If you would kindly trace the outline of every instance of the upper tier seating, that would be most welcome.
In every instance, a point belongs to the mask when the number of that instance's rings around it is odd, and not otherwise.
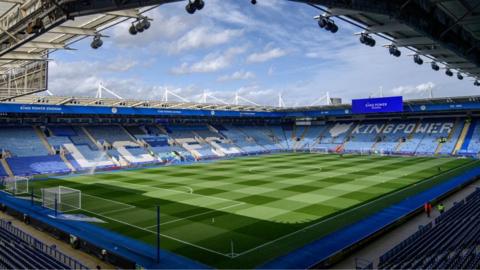
[[[378,137],[382,132],[386,124],[379,122],[361,122],[356,125],[353,129],[348,140],[345,144],[344,150],[348,152],[351,151],[370,152]]]
[[[299,148],[307,150],[309,149],[313,149],[317,147],[319,142],[322,135],[327,129],[328,125],[322,125],[318,126],[316,125],[314,126],[308,126],[305,132],[303,140],[300,143],[301,146]]]
[[[13,173],[18,176],[23,176],[39,174],[55,174],[68,173],[72,171],[66,166],[64,161],[58,156],[54,156],[50,155],[50,156],[21,157],[16,157],[8,158],[7,162]]]
[[[316,150],[321,150],[336,151],[343,145],[351,131],[355,127],[355,123],[351,122],[340,122],[338,123],[328,123],[324,131],[320,137],[315,147]]]
[[[87,145],[90,149],[94,150],[98,150],[98,148],[94,142],[88,137],[82,129],[82,128],[77,126],[73,126],[72,129],[75,135],[73,135],[69,136],[71,141],[76,145]]]
[[[464,200],[458,203],[435,220],[435,224],[433,221],[380,257],[379,266],[380,269],[478,269],[480,266],[480,252],[479,248],[480,240],[480,190],[478,189]]]
[[[292,146],[290,145],[286,135],[282,126],[270,126],[267,131],[269,135],[275,143],[281,147],[281,150],[286,150],[290,149],[293,145]]]
[[[262,126],[239,126],[238,129],[240,130],[249,137],[253,139],[257,144],[262,146],[266,149],[270,151],[276,151],[284,149],[278,144],[277,143],[273,137],[269,136],[269,132],[267,128]],[[270,134],[271,136],[271,131]]]
[[[243,153],[247,154],[248,153],[255,154],[260,153],[268,151],[256,142],[252,137],[250,137],[238,128],[236,126],[228,125],[229,126],[224,126],[224,130],[221,132],[234,143],[233,144],[237,146],[241,149]]]
[[[2,127],[0,130],[0,149],[7,150],[11,152],[12,156],[24,157],[33,156],[43,156],[49,154],[48,149],[45,147],[33,128],[31,127]]]
[[[384,128],[379,138],[381,140],[377,143],[376,143],[373,150],[379,152],[392,153],[396,151],[398,146],[399,146],[402,139],[407,139],[411,132],[415,128],[417,121],[403,121],[395,120],[389,122]]]
[[[419,144],[416,150],[416,154],[434,154],[439,144],[441,138],[448,138],[455,124],[455,120],[451,119],[446,121],[442,120],[441,122],[437,120],[423,121],[417,128],[416,132],[420,131],[420,130],[424,131],[424,136],[422,140]],[[424,129],[422,130],[422,126]],[[430,126],[427,125],[430,124]]]
[[[118,141],[132,141],[131,137],[127,134],[123,128],[119,126],[109,125],[111,126],[91,126],[87,127],[88,132],[97,140],[102,141],[106,141],[111,144]]]
[[[457,143],[459,139],[463,129],[465,125],[465,121],[463,120],[459,120],[456,124],[453,131],[449,136],[447,142],[443,143],[439,152],[439,154],[448,155],[452,154]]]

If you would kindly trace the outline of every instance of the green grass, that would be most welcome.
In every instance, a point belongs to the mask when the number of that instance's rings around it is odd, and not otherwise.
[[[101,226],[151,244],[155,243],[156,222],[155,205],[161,205],[161,247],[216,268],[252,268],[291,251],[325,235],[350,224],[389,205],[437,184],[477,163],[467,159],[413,157],[346,156],[315,154],[278,154],[276,155],[241,158],[194,165],[175,166],[70,177],[34,182],[34,189],[61,185],[83,190],[82,204],[83,212],[106,221]]]

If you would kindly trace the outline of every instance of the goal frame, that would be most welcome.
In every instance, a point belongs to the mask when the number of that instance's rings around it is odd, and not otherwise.
[[[60,212],[67,212],[74,211],[82,209],[82,194],[81,190],[71,188],[63,186],[57,186],[59,187],[43,188],[41,189],[42,195],[42,206],[46,208]],[[74,195],[77,203],[75,204],[68,201],[72,199],[72,195]]]
[[[30,190],[30,181],[33,177],[21,176],[14,176],[12,177],[7,177],[3,179],[3,182],[4,190],[9,193],[15,196],[17,195],[28,194]],[[20,183],[26,183],[24,184],[22,189]]]

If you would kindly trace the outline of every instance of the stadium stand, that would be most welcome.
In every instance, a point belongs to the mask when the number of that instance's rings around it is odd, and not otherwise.
[[[25,176],[37,174],[60,174],[72,172],[66,165],[64,161],[58,156],[49,155],[51,156],[18,157],[8,158],[7,162],[14,174],[18,176]]]
[[[379,268],[382,269],[478,269],[480,266],[480,254],[478,246],[480,242],[480,189],[479,189],[460,202],[456,203],[452,208],[440,216],[436,218],[436,220],[421,228],[415,233],[395,247],[380,257]]]
[[[8,150],[12,156],[24,157],[33,156],[43,156],[49,154],[48,149],[43,145],[35,131],[32,127],[2,127],[0,130],[0,149]]]
[[[318,145],[320,138],[325,131],[327,130],[327,126],[326,125],[322,125],[320,126],[307,126],[305,132],[303,136],[303,138],[301,138],[300,145],[299,149],[308,150],[312,149],[311,150],[315,149]]]
[[[379,122],[370,122],[360,123],[355,126],[345,144],[344,149],[347,152],[367,152],[367,153],[371,151],[375,143],[378,136],[380,136],[385,126],[385,124]]]
[[[446,142],[440,144],[440,149],[438,149],[437,153],[443,155],[449,155],[453,153],[455,146],[460,138],[463,129],[465,125],[465,120],[461,119],[457,119],[454,126],[453,131],[448,135],[447,140]]]
[[[75,260],[63,254],[52,247],[46,245],[33,237],[14,227],[8,222],[4,220],[0,220],[0,266],[4,269],[88,269],[88,268]]]
[[[470,128],[468,132],[464,141],[464,143],[459,153],[464,155],[473,156],[477,156],[480,151],[480,124],[479,122],[480,120],[476,119],[471,122]]]
[[[168,164],[241,155],[252,155],[282,151],[312,151],[346,153],[366,153],[412,155],[445,155],[476,156],[480,150],[480,125],[476,119],[471,120],[471,124],[465,125],[470,120],[463,118],[431,118],[433,119],[409,120],[338,122],[329,122],[308,126],[287,125],[205,124],[170,124],[162,126],[153,124],[141,125],[130,124],[125,126],[108,124],[87,126],[69,125],[48,125],[41,128],[40,135],[34,127],[5,127],[0,130],[0,134],[3,157],[15,175],[53,174],[67,173],[95,168],[101,169],[159,163]],[[15,138],[22,138],[22,144]]]
[[[233,144],[240,148],[243,154],[251,153],[252,154],[257,154],[267,152],[267,150],[256,142],[253,137],[249,136],[245,133],[238,127],[231,125],[226,125],[221,133],[224,134],[231,140]]]

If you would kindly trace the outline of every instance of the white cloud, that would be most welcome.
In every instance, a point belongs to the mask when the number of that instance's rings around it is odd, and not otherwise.
[[[221,29],[213,29],[205,26],[201,26],[189,31],[184,35],[176,41],[170,44],[169,51],[173,53],[177,53],[194,49],[203,48],[207,48],[216,46],[230,42],[232,39],[240,37],[243,33],[243,30]]]
[[[436,85],[432,82],[426,82],[428,83],[424,83],[414,86],[401,86],[394,88],[391,92],[396,95],[422,95],[426,96],[430,90],[433,91],[436,87]]]
[[[254,73],[249,71],[237,71],[231,74],[222,76],[218,78],[218,81],[223,82],[228,81],[245,80],[252,79],[256,77]]]
[[[204,57],[201,61],[192,63],[183,62],[180,67],[173,68],[171,71],[174,74],[180,75],[194,73],[206,73],[215,72],[226,68],[230,66],[237,55],[244,53],[246,49],[245,47],[234,47],[229,49],[222,53],[211,53]]]
[[[119,58],[115,61],[107,65],[107,69],[114,72],[125,72],[131,70],[136,67],[137,67],[139,63],[136,60]]]
[[[249,63],[258,63],[265,62],[278,58],[285,56],[287,53],[283,50],[279,48],[274,48],[272,49],[268,49],[262,52],[258,53],[254,53],[248,56],[247,61]]]

